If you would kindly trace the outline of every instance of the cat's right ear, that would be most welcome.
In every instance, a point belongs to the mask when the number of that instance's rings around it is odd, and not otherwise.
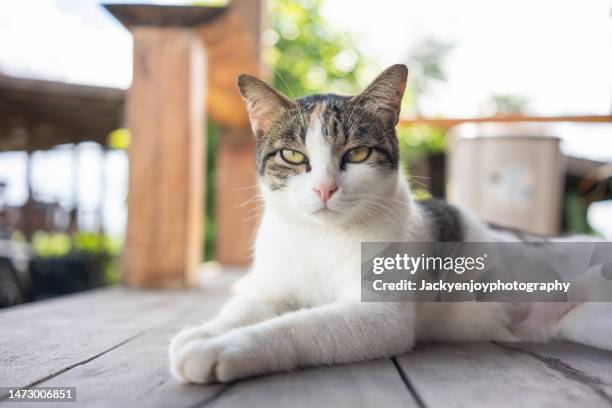
[[[407,66],[401,64],[397,64],[391,66],[385,70],[377,77],[373,81],[363,92],[352,99],[355,103],[359,103],[362,107],[376,115],[388,124],[394,127],[398,122],[400,113],[402,97],[405,91],[408,72]]]
[[[256,137],[259,137],[267,132],[274,121],[280,117],[287,110],[295,106],[295,102],[288,99],[276,91],[269,85],[263,81],[253,76],[243,74],[238,77],[237,84],[241,95],[246,102],[247,109],[253,131]]]

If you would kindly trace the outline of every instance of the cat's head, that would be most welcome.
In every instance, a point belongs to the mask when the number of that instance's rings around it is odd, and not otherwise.
[[[370,218],[373,214],[386,211],[380,205],[380,198],[388,197],[397,186],[399,159],[398,143],[395,131],[399,116],[402,97],[405,89],[408,71],[404,65],[393,65],[380,74],[361,94],[352,97],[329,94],[314,95],[293,100],[288,99],[257,78],[246,75],[238,77],[238,87],[246,103],[257,145],[257,171],[266,205],[293,217],[322,225],[350,223]]]

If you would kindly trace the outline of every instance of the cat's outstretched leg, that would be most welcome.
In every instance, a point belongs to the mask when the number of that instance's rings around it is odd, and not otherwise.
[[[197,383],[224,382],[259,374],[289,370],[300,367],[325,364],[332,364],[375,359],[405,352],[413,346],[415,312],[414,303],[363,303],[350,301],[332,304],[293,312],[253,325],[230,331],[220,336],[199,341],[192,341],[181,348],[171,361],[173,374],[182,382]]]
[[[612,303],[602,302],[586,302],[578,305],[561,318],[556,327],[556,334],[559,339],[583,344],[594,347],[612,351]]]

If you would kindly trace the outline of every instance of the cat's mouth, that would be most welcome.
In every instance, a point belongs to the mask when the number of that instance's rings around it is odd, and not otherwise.
[[[310,213],[311,221],[321,225],[328,225],[335,224],[342,219],[342,215],[340,211],[335,210],[331,209],[327,206],[324,206],[319,209]]]
[[[333,210],[327,206],[324,206],[319,209],[315,211],[311,214],[314,214],[312,215],[321,214],[338,213],[338,211]]]

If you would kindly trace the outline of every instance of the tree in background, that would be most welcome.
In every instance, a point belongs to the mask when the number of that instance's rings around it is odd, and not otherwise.
[[[268,4],[271,28],[263,34],[263,42],[267,47],[264,52],[264,60],[268,66],[272,68],[272,85],[290,97],[296,97],[319,92],[332,92],[347,94],[357,92],[359,83],[358,79],[364,67],[364,59],[352,40],[346,33],[340,33],[332,29],[319,11],[325,0],[270,0]]]
[[[413,95],[410,101],[419,116],[421,113],[419,102],[420,98],[430,92],[434,83],[446,82],[448,78],[445,69],[445,63],[450,53],[454,48],[454,44],[433,38],[426,38],[409,52],[406,62],[410,69],[409,94]]]
[[[523,96],[511,94],[493,94],[490,98],[490,103],[494,110],[494,115],[515,115],[522,114],[526,113],[528,106],[528,99]]]

